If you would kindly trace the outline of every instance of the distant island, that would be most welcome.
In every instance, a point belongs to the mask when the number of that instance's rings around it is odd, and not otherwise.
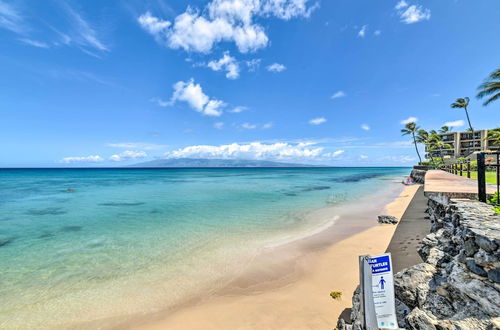
[[[127,166],[130,167],[149,167],[153,168],[172,167],[320,167],[315,165],[276,162],[261,160],[244,160],[222,159],[205,159],[183,158],[178,158],[176,159],[161,159],[139,163],[137,164]]]

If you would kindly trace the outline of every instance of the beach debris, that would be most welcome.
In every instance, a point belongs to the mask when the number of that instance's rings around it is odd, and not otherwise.
[[[330,295],[334,300],[340,300],[342,296],[342,292],[338,291],[332,291],[331,290]]]
[[[378,222],[382,224],[397,224],[399,220],[396,217],[387,215],[379,215],[378,218]]]

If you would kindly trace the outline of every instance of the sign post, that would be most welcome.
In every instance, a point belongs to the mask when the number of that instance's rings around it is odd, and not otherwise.
[[[371,269],[372,294],[378,327],[382,329],[398,329],[398,326],[395,309],[395,300],[392,268],[391,253],[387,253],[376,256],[371,256],[369,262]]]

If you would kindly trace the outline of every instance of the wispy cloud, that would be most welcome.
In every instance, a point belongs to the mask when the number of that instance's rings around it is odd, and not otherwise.
[[[224,122],[217,122],[213,124],[214,128],[219,129],[219,130],[223,129],[224,125]]]
[[[314,118],[310,120],[309,119],[309,124],[314,125],[319,125],[325,123],[327,120],[323,117],[317,117],[319,118]]]
[[[257,128],[257,125],[255,124],[251,124],[247,122],[244,123],[239,126],[243,129],[248,130],[253,130]]]
[[[109,157],[109,160],[117,162],[130,160],[139,159],[147,157],[147,153],[143,151],[137,151],[127,150],[117,154],[113,154],[113,155]]]
[[[335,99],[345,97],[346,95],[346,93],[345,92],[340,90],[341,91],[338,91],[331,96],[331,99]]]
[[[88,156],[82,156],[70,157],[66,157],[60,160],[60,163],[70,164],[71,163],[95,163],[105,161],[103,160],[105,159],[98,155],[92,155]]]
[[[368,25],[363,25],[361,29],[360,29],[358,33],[358,37],[364,38],[367,30]]]
[[[108,46],[103,43],[99,38],[95,29],[84,19],[82,14],[79,13],[67,4],[61,1],[61,3],[67,14],[70,20],[73,27],[72,35],[65,35],[66,43],[74,43],[78,45],[82,50],[86,50],[88,53],[88,48],[104,52],[106,52],[110,50]]]
[[[253,59],[245,62],[247,66],[249,72],[254,72],[260,67],[261,59]]]
[[[107,143],[106,146],[115,148],[132,149],[133,149],[156,150],[161,149],[168,147],[168,145],[164,145],[145,142],[119,142],[117,143]]]
[[[267,122],[269,123],[266,123],[262,125],[262,129],[269,129],[273,127],[275,125],[271,122]]]
[[[26,38],[20,38],[19,41],[23,42],[23,43],[34,47],[43,48],[49,48],[49,45],[46,43],[30,39]]]
[[[275,73],[284,71],[285,69],[286,71],[286,66],[282,64],[276,63],[274,63],[266,67],[267,71],[271,72],[275,72]]]
[[[248,110],[248,107],[242,106],[237,106],[227,112],[234,113],[240,113],[244,111]]]
[[[366,131],[369,131],[370,130],[370,126],[366,124],[362,124],[361,126],[361,130],[362,129]]]
[[[413,163],[416,159],[417,158],[405,155],[398,155],[394,156],[386,156],[382,157],[379,159],[380,161],[396,163],[402,163],[404,164],[409,163]]]
[[[406,119],[400,121],[401,124],[405,125],[409,123],[414,123],[418,121],[418,118],[411,116]]]
[[[411,24],[419,22],[425,20],[429,20],[431,16],[431,12],[430,9],[425,8],[420,5],[411,5],[404,0],[400,0],[395,7],[395,9],[399,15],[402,23]]]
[[[24,22],[24,20],[19,11],[13,4],[10,4],[4,1],[0,0],[0,28],[6,29],[17,34],[21,35],[26,33],[28,29]]]
[[[333,158],[337,157],[341,155],[346,151],[343,150],[336,150],[336,151],[329,153],[326,154],[327,157],[331,157]]]

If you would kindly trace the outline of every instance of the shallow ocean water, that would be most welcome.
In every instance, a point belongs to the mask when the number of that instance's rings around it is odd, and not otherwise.
[[[135,314],[148,313],[167,308],[205,290],[211,290],[223,285],[222,280],[235,275],[263,248],[280,239],[325,225],[306,220],[307,213],[318,208],[350,202],[366,194],[385,189],[408,173],[408,168],[318,168],[262,169],[241,169],[0,169],[0,328],[51,328],[77,324],[81,322]]]

